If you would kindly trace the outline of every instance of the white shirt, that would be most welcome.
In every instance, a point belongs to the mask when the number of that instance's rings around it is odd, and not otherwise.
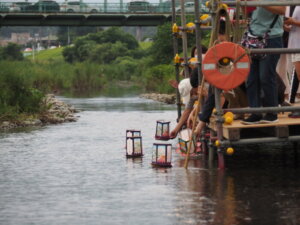
[[[289,33],[289,37],[288,48],[300,48],[300,27],[292,25],[291,30]],[[292,16],[292,18],[298,21],[300,21],[300,6],[296,6]]]

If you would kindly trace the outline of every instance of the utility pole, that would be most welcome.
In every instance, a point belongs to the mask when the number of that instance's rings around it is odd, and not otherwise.
[[[142,37],[142,27],[141,26],[137,26],[136,29],[136,37],[137,41],[141,41]]]
[[[69,47],[70,43],[70,36],[69,25],[67,28],[68,37],[67,44]]]

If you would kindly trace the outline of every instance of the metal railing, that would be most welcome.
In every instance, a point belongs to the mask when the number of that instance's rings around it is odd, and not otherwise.
[[[0,13],[33,13],[38,12],[61,13],[121,13],[128,14],[143,13],[147,14],[152,13],[165,13],[172,14],[172,8],[171,4],[167,2],[157,3],[151,3],[147,2],[139,3],[134,2],[128,3],[93,3],[78,1],[68,1],[63,3],[52,1],[45,2],[41,1],[37,2],[8,2],[2,1],[0,4]],[[187,13],[194,13],[194,11],[190,9],[187,9]],[[179,14],[180,9],[177,5],[175,10]]]

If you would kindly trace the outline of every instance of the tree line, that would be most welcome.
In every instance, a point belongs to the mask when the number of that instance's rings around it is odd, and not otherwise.
[[[22,113],[37,113],[43,110],[40,103],[45,93],[54,92],[58,92],[62,94],[72,94],[99,93],[100,91],[117,88],[120,82],[128,82],[130,86],[144,92],[174,93],[174,89],[168,84],[168,80],[174,79],[173,52],[171,27],[171,23],[166,23],[158,27],[157,32],[151,44],[147,47],[143,47],[132,35],[125,32],[120,28],[114,27],[103,30],[78,37],[73,44],[62,49],[60,58],[56,56],[46,58],[46,60],[39,60],[38,54],[35,61],[30,58],[24,58],[22,54],[20,46],[13,44],[0,48],[0,67],[5,69],[0,70],[0,121]],[[192,35],[188,43],[194,43]]]

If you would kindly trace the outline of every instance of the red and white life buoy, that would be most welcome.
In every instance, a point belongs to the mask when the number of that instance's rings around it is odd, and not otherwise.
[[[237,44],[230,42],[223,42],[214,46],[209,49],[204,57],[202,65],[202,71],[205,78],[209,83],[220,89],[225,90],[230,90],[235,88],[245,81],[249,73],[250,69],[250,59],[246,52],[244,48]]]

